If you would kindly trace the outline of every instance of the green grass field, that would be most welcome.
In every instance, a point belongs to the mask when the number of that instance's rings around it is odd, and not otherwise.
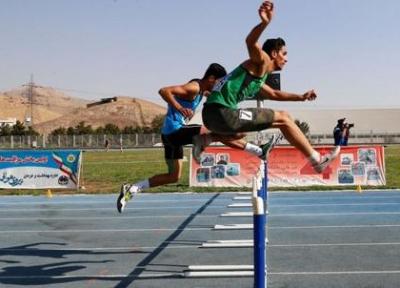
[[[163,156],[163,149],[157,148],[153,149],[142,149],[126,151],[122,153],[119,151],[106,151],[88,152],[83,153],[83,163],[81,177],[81,185],[84,185],[86,189],[79,192],[83,193],[117,193],[122,182],[134,182],[145,179],[155,174],[161,173],[165,173],[166,167]],[[393,145],[385,148],[385,154],[387,186],[378,188],[400,188],[400,145]],[[184,161],[184,169],[181,181],[178,183],[150,189],[149,192],[183,192],[192,191],[196,192],[215,191],[225,191],[228,189],[218,188],[201,188],[188,186],[189,170],[189,161]],[[343,186],[337,187],[314,186],[310,187],[293,188],[289,190],[300,190],[304,191],[309,190],[352,189],[356,187]],[[21,190],[2,190],[0,194],[43,194],[43,191]],[[190,149],[185,149],[185,155],[188,160],[189,158]],[[60,193],[76,193],[76,191],[69,191],[61,190]],[[247,190],[242,188],[235,189],[229,188],[229,191]]]

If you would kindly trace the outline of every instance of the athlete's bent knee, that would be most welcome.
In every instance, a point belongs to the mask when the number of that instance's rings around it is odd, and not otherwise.
[[[275,111],[274,120],[276,122],[282,125],[289,125],[294,122],[290,114],[286,111]]]

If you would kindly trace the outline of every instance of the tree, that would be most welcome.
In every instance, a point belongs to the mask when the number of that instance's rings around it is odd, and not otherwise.
[[[297,119],[296,118],[295,123],[303,133],[307,138],[309,136],[310,128],[307,122],[301,122],[301,121]]]
[[[11,133],[13,135],[17,135],[22,136],[20,135],[25,135],[25,127],[23,123],[18,120],[17,120],[16,124],[12,126]]]
[[[104,132],[105,134],[109,134],[113,135],[120,134],[120,130],[118,126],[114,124],[110,123],[106,124],[104,128]]]
[[[29,128],[28,126],[28,129],[25,133],[25,135],[37,136],[41,135],[39,133],[30,126]]]
[[[0,136],[10,136],[11,134],[11,127],[8,125],[2,125],[0,128]]]
[[[135,128],[132,126],[126,126],[126,128],[125,126],[121,132],[123,134],[133,134],[137,133],[137,128]]]
[[[66,135],[67,133],[67,129],[64,127],[60,127],[56,129],[51,132],[50,135],[54,136],[61,135]]]
[[[68,127],[67,130],[66,134],[69,135],[75,135],[75,131],[73,127]]]
[[[154,133],[158,133],[160,132],[163,125],[164,119],[165,119],[165,115],[163,114],[159,114],[152,120],[151,125],[152,130]]]
[[[104,129],[104,127],[100,126],[96,128],[94,132],[95,134],[99,135],[103,135],[105,134]]]
[[[93,130],[91,125],[88,125],[86,126],[84,121],[81,121],[75,128],[75,134],[80,135],[82,135],[93,134]]]

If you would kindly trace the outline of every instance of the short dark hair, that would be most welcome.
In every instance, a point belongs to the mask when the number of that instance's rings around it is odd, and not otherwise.
[[[204,79],[210,76],[214,76],[216,78],[221,78],[225,76],[226,76],[227,73],[224,67],[221,65],[217,63],[214,63],[210,64],[205,73],[203,77],[203,79]]]
[[[286,45],[285,41],[281,38],[273,38],[271,39],[267,39],[264,43],[262,48],[271,58],[272,51],[279,51],[282,47]]]

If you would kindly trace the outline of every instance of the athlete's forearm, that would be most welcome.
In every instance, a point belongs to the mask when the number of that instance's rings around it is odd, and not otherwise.
[[[249,48],[251,47],[255,47],[258,42],[258,41],[261,36],[261,35],[268,25],[268,23],[266,22],[261,22],[251,30],[251,31],[246,38],[246,43]]]
[[[276,90],[274,90],[272,94],[271,92],[267,97],[269,100],[280,101],[305,101],[304,95],[292,93]]]
[[[173,94],[165,88],[161,88],[159,91],[160,96],[164,99],[163,100],[167,102],[170,106],[179,111],[182,107],[175,98]]]

